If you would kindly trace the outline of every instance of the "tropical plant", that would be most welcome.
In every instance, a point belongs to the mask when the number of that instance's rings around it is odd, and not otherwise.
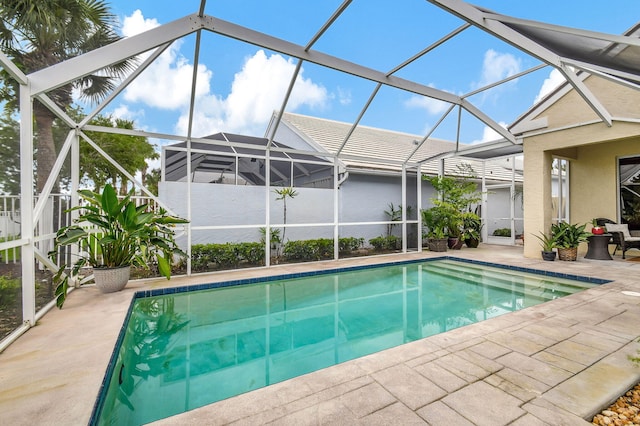
[[[581,242],[586,242],[591,233],[585,230],[586,224],[581,225],[575,224],[570,224],[566,222],[560,222],[556,224],[552,224],[551,229],[551,235],[555,240],[555,247],[560,248],[577,248]]]
[[[187,256],[175,243],[175,225],[189,222],[170,215],[164,210],[152,211],[147,204],[138,206],[130,199],[133,191],[122,200],[118,199],[116,190],[108,183],[101,194],[87,190],[78,191],[86,204],[75,207],[68,211],[80,211],[80,215],[75,219],[73,224],[62,228],[57,232],[54,249],[48,255],[55,260],[60,248],[78,244],[80,253],[71,268],[71,277],[77,277],[82,267],[89,266],[96,268],[112,268],[126,266],[136,266],[147,268],[153,263],[157,265],[159,273],[169,279],[174,255]],[[57,305],[61,308],[65,300],[70,276],[65,273],[66,264],[61,266],[53,278],[57,285],[55,292]]]
[[[270,245],[272,249],[277,248],[282,242],[280,235],[280,228],[270,228]],[[266,241],[266,228],[262,226],[259,230],[261,236],[260,239],[261,244],[264,246]]]
[[[475,173],[469,164],[463,164],[458,166],[457,177],[447,176],[424,176],[424,179],[430,182],[439,195],[439,198],[431,198],[431,201],[434,205],[433,218],[445,223],[440,226],[436,225],[437,228],[444,228],[446,235],[452,237],[461,238],[463,234],[463,215],[472,211],[473,205],[481,200],[481,194],[477,190],[477,185],[473,179],[476,178]],[[423,223],[425,218],[423,212]]]
[[[547,235],[546,233],[540,232],[540,235],[534,235],[541,243],[541,247],[542,251],[547,252],[552,252],[553,250],[556,246],[556,237],[553,235]]]
[[[472,212],[467,212],[462,214],[462,233],[461,237],[464,241],[473,240],[480,240],[481,236],[481,230],[483,226],[481,218],[476,214]]]
[[[430,208],[422,210],[422,222],[426,229],[426,236],[429,238],[439,239],[446,238],[448,233],[448,226],[452,223],[451,216],[454,215],[458,215],[456,211],[452,209],[450,205],[445,204],[441,204]]]
[[[391,221],[401,221],[403,213],[403,206],[399,204],[396,208],[393,203],[388,203],[389,210],[385,210],[384,213],[389,219]],[[388,236],[392,235],[394,227],[398,224],[387,224],[387,231],[386,235]],[[406,211],[406,216],[409,217],[412,215],[413,210],[413,206],[407,206]]]
[[[511,229],[509,228],[497,228],[499,229],[495,229],[492,234],[493,236],[504,237],[511,237]]]
[[[286,232],[287,215],[287,211],[286,198],[291,198],[292,199],[298,195],[297,191],[292,187],[283,187],[285,188],[275,189],[274,192],[280,196],[275,199],[283,201],[283,225],[286,225],[283,229],[281,242],[286,242],[285,238]],[[281,255],[277,252],[277,256]]]
[[[22,71],[28,74],[48,67],[60,62],[114,42],[121,38],[114,29],[119,19],[109,9],[107,1],[101,0],[50,0],[44,1],[22,0],[3,1],[0,10],[0,48]],[[72,92],[75,88],[82,97],[92,102],[97,102],[111,92],[115,86],[114,81],[124,76],[131,68],[134,63],[130,60],[125,60],[57,88],[47,93],[50,99],[64,111],[72,102]],[[57,158],[52,129],[55,117],[54,113],[37,99],[34,103],[34,115],[36,127],[37,163],[37,189],[41,192]],[[17,84],[5,70],[0,75],[3,80],[3,89],[0,94],[6,102],[4,106],[13,111],[17,108]]]

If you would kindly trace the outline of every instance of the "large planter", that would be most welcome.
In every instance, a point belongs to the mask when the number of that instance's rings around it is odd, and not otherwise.
[[[577,247],[574,247],[570,248],[558,248],[558,256],[559,260],[568,261],[576,261],[577,257]]]
[[[448,247],[447,242],[448,242],[448,238],[437,239],[435,238],[429,238],[428,241],[428,247],[430,251],[439,252],[446,252]]]
[[[464,241],[457,237],[449,237],[447,241],[448,247],[449,248],[455,250],[459,250],[463,247]]]
[[[109,268],[94,268],[94,278],[97,288],[103,293],[110,293],[122,290],[126,285],[130,276],[130,266],[123,266],[125,267]]]
[[[479,246],[480,240],[475,238],[467,238],[465,241],[466,246],[469,248],[476,248]]]

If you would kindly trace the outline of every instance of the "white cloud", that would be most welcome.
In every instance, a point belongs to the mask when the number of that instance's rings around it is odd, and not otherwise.
[[[294,63],[278,54],[267,56],[263,50],[260,50],[247,59],[241,71],[235,74],[229,95],[225,98],[211,94],[198,96],[194,116],[192,135],[201,136],[219,131],[224,131],[257,135],[262,135],[273,111],[280,108],[295,68]],[[329,98],[326,89],[303,77],[304,70],[301,69],[286,108],[293,111],[304,105],[314,108],[322,108]],[[176,127],[177,133],[186,134],[188,119],[185,111]]]
[[[230,94],[225,101],[226,111],[226,124],[233,129],[240,129],[250,124],[261,123],[266,124],[274,109],[280,108],[295,68],[294,62],[287,60],[280,55],[274,54],[268,57],[263,50],[259,50],[255,55],[246,60],[242,70],[235,75]],[[288,109],[293,110],[305,105],[312,107],[322,107],[327,97],[326,89],[302,77],[303,70],[301,70],[287,105]]]
[[[129,37],[157,27],[161,24],[155,19],[150,19],[144,17],[139,9],[134,11],[132,15],[125,17],[122,27],[122,35],[125,37]]]
[[[191,83],[193,76],[193,66],[180,52],[181,41],[176,41],[130,84],[124,92],[124,100],[131,102],[139,102],[154,107],[167,110],[177,110],[188,105],[190,97]],[[144,18],[140,10],[135,10],[132,15],[124,18],[122,32],[125,37],[132,36],[159,26],[159,22],[155,19]],[[209,90],[209,84],[213,73],[204,66],[198,66],[196,92],[198,94],[206,94]],[[151,53],[146,53],[139,56],[141,61],[147,58]]]
[[[211,89],[214,73],[204,65],[198,65],[197,80],[192,126],[192,136],[202,136],[221,131],[262,135],[273,111],[280,108],[296,65],[279,54],[267,55],[262,49],[245,60],[242,70],[235,74],[230,91],[226,96],[212,93]],[[194,65],[180,53],[181,41],[176,41],[124,90],[124,101],[143,104],[150,107],[180,112],[180,116],[174,127],[176,133],[184,135],[188,132],[190,93]],[[287,105],[287,110],[295,110],[301,107],[323,108],[330,97],[325,88],[304,77],[301,69]],[[124,36],[131,36],[158,26],[157,20],[145,18],[137,9],[131,16],[125,17],[122,28]],[[340,102],[350,99],[350,94],[340,93]],[[132,113],[123,105],[119,107],[121,114]],[[142,58],[149,57],[147,52]],[[147,120],[153,114],[147,114]]]
[[[481,140],[475,140],[470,144],[475,144],[494,141],[498,140],[503,139],[503,136],[492,128],[486,125],[483,130],[483,135]],[[506,129],[508,125],[502,122],[497,123],[502,127]]]
[[[174,110],[183,108],[189,104],[192,78],[193,78],[193,66],[179,53],[178,46],[175,42],[170,48],[161,55],[127,87],[124,93],[124,100],[131,102],[140,102],[153,107],[169,110]],[[205,66],[199,64],[197,72],[196,96],[203,95],[210,91],[210,82],[214,74]]]
[[[542,100],[546,96],[561,84],[565,82],[565,78],[558,70],[554,68],[550,73],[548,78],[545,79],[533,103],[535,104]]]
[[[123,105],[121,104],[112,111],[112,116],[117,119],[117,118],[135,121],[144,118],[145,112],[143,109],[134,111],[131,110],[128,105]]]
[[[482,87],[496,82],[508,77],[515,75],[521,71],[521,60],[510,54],[497,52],[492,49],[490,49],[485,52],[482,69],[480,82],[478,83],[478,87]]]
[[[350,89],[344,89],[340,87],[337,88],[338,94],[338,99],[340,104],[343,105],[347,105],[351,104],[352,100],[352,94]]]
[[[428,114],[433,115],[441,114],[446,111],[450,104],[436,99],[423,96],[413,95],[405,102],[405,106],[412,108],[417,108],[426,110]]]

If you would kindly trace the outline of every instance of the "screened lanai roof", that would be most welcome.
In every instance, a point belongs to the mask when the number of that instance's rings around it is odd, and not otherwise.
[[[218,37],[280,54],[297,65],[280,104],[281,112],[296,108],[295,87],[305,81],[299,75],[303,66],[311,66],[369,83],[369,91],[359,95],[360,113],[344,119],[353,125],[338,156],[345,155],[352,149],[354,130],[370,116],[381,115],[385,108],[398,108],[384,103],[398,93],[416,95],[423,102],[436,102],[442,105],[440,119],[424,120],[419,147],[435,143],[432,137],[452,120],[448,139],[457,144],[451,155],[464,154],[478,159],[520,152],[519,141],[505,126],[501,119],[486,112],[478,98],[493,88],[509,83],[550,66],[556,68],[606,125],[612,125],[612,116],[578,76],[578,72],[588,72],[637,89],[640,84],[640,42],[636,25],[624,35],[613,35],[543,23],[513,17],[459,0],[429,0],[425,2],[395,3],[386,15],[363,2],[347,0],[314,4],[321,14],[297,16],[295,7],[282,10],[282,24],[261,21],[257,11],[239,7],[237,15],[217,17],[217,2],[190,0],[180,6],[191,5],[193,12],[167,23],[25,76],[4,55],[0,55],[3,65],[19,82],[28,83],[28,94],[39,99],[72,127],[87,128],[87,121],[117,99],[175,41],[188,38],[193,45],[192,63],[199,65],[201,56]],[[432,85],[431,75],[448,66],[464,67],[465,56],[453,55],[445,62],[441,53],[453,45],[465,43],[457,41],[472,30],[484,37],[490,36],[528,56],[527,69],[496,80],[466,85],[467,92],[449,88],[446,79]],[[46,96],[51,90],[123,60],[143,54],[137,69],[97,108],[78,126]],[[352,19],[371,20],[371,27],[382,33],[392,25],[391,14],[405,17],[408,22],[423,22],[421,37],[403,38],[402,30],[388,35],[383,44],[371,45],[365,36],[350,31],[342,22]],[[199,105],[194,94],[198,85],[198,66],[194,66],[191,81],[191,95],[185,115],[189,123],[178,138],[173,134],[132,131],[128,133],[168,140],[190,139],[195,142],[209,133],[199,134],[193,124],[195,117],[206,115],[206,106]],[[463,144],[475,141],[466,139],[464,128],[473,124],[485,126],[495,131],[498,142],[468,148]],[[377,55],[382,49],[393,52],[398,61],[392,64]],[[288,34],[288,26],[306,29],[306,39]],[[418,12],[402,15],[409,6],[421,8]],[[341,40],[330,48],[323,40]],[[170,95],[171,87],[154,87],[149,90],[168,90]],[[436,33],[426,33],[433,27]],[[428,156],[417,161],[431,160]]]
[[[193,176],[200,175],[200,181],[211,182],[219,180],[226,173],[232,175],[237,172],[244,181],[253,185],[261,185],[265,184],[264,171],[260,172],[256,167],[264,167],[264,154],[270,141],[268,139],[220,132],[203,138],[211,141],[191,143],[191,167],[187,169],[187,142],[181,142],[167,146],[165,150],[164,172],[166,180],[173,181],[183,180],[187,175],[189,169]],[[296,152],[286,145],[271,140],[270,163],[271,172],[275,175],[275,179],[281,178],[285,180],[291,176],[294,178],[316,174],[333,168],[333,163],[323,157]],[[251,168],[252,162],[256,166]]]

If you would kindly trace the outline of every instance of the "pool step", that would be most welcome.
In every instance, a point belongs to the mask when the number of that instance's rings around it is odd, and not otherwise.
[[[525,294],[547,300],[574,293],[588,287],[577,287],[560,283],[554,283],[552,278],[542,281],[535,277],[521,276],[510,274],[506,274],[482,269],[482,275],[478,274],[478,270],[459,269],[457,264],[449,265],[429,264],[427,267],[423,266],[423,271],[440,276],[444,278],[457,279],[477,285],[488,286],[509,291],[514,291],[514,285],[518,286],[517,290],[522,290]]]
[[[447,260],[438,263],[441,267],[450,270],[464,271],[474,274],[481,273],[482,276],[489,277],[493,277],[504,280],[504,277],[515,277],[522,280],[525,285],[528,284],[534,285],[542,280],[542,284],[553,284],[556,290],[572,293],[594,287],[593,283],[584,282],[532,273],[505,269],[501,269],[493,268],[488,270],[486,266]]]

